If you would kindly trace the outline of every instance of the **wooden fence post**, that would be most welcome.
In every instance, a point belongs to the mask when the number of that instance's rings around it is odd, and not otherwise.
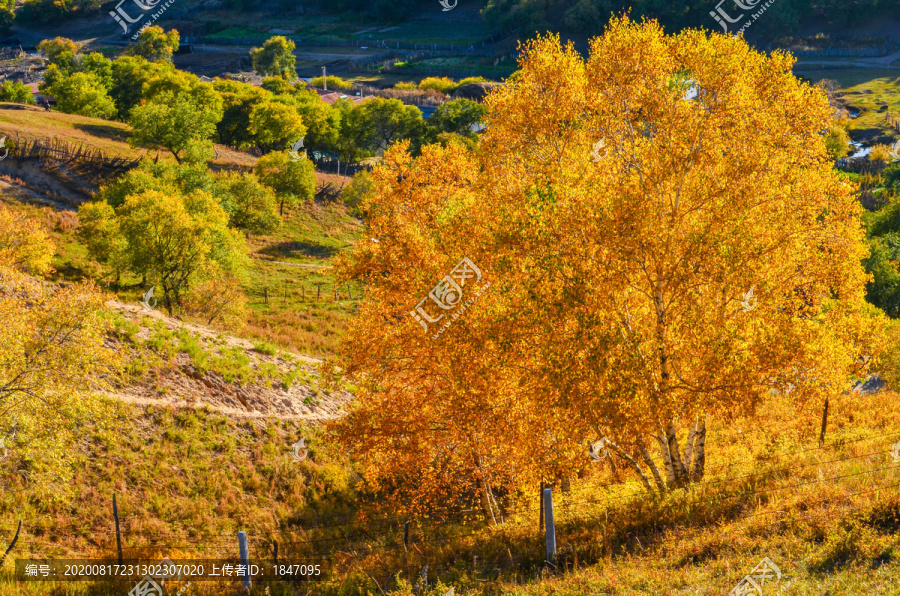
[[[264,294],[265,304],[268,304],[268,297],[269,299],[268,292],[268,288],[264,288]]]
[[[274,562],[277,567],[278,563],[278,545],[277,541],[273,540],[274,561]]]
[[[539,491],[540,497],[540,503],[539,508],[540,512],[539,523],[539,530],[543,531],[544,525],[544,484],[545,483],[541,482]]]
[[[248,591],[251,586],[251,582],[249,570],[249,553],[248,549],[247,536],[245,531],[238,531],[240,563],[245,566],[245,570],[243,578],[243,588]]]
[[[548,488],[543,491],[544,499],[544,505],[546,525],[546,549],[547,561],[551,563],[555,562],[556,552],[556,545],[555,526],[553,512],[552,493],[552,489]]]
[[[120,528],[120,524],[116,498],[116,494],[114,492],[113,497],[113,512],[115,523],[116,533],[116,537],[118,560],[119,565],[122,565],[123,557],[121,542]]]
[[[337,285],[335,284],[333,284],[333,290],[334,302],[336,302],[338,301],[337,290]]]
[[[321,286],[324,284],[320,282],[316,284],[317,286],[317,297],[316,299],[317,303],[320,299],[321,295]]]
[[[13,539],[8,547],[5,552],[2,558],[0,558],[0,566],[2,566],[6,558],[12,550],[17,542],[20,532],[22,525],[22,521],[20,520],[15,534]]]
[[[827,421],[829,405],[829,398],[826,398],[823,411],[822,418],[820,435],[819,442],[819,447],[822,447],[824,445],[827,426]]]

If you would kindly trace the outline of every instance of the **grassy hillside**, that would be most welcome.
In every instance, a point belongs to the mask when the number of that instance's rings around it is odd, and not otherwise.
[[[68,500],[35,503],[7,491],[0,500],[0,547],[17,519],[25,519],[25,531],[15,551],[17,556],[108,557],[115,552],[111,506],[112,493],[117,493],[126,558],[208,558],[235,556],[235,533],[243,528],[250,535],[251,557],[268,557],[272,540],[279,540],[281,556],[323,555],[334,564],[332,580],[311,585],[307,594],[326,595],[408,592],[394,577],[416,583],[427,563],[430,593],[441,594],[452,584],[458,594],[560,595],[601,594],[725,594],[765,556],[782,570],[782,580],[765,594],[900,594],[898,464],[889,454],[900,420],[898,393],[884,392],[872,395],[847,395],[833,403],[828,437],[824,447],[817,446],[816,410],[800,407],[784,397],[773,397],[756,418],[711,424],[706,479],[697,487],[661,498],[648,498],[628,470],[601,465],[588,477],[573,480],[570,494],[554,489],[559,555],[556,570],[543,564],[543,539],[537,525],[536,493],[505,499],[505,524],[491,530],[476,521],[412,520],[409,551],[403,551],[401,521],[366,498],[350,465],[320,430],[294,422],[234,419],[207,409],[175,409],[106,402],[111,420],[86,427],[76,450],[82,462]],[[290,457],[290,445],[301,436],[306,437],[310,456],[299,464]],[[66,594],[112,594],[104,585],[69,584]],[[8,578],[0,581],[0,594],[48,594],[43,588],[15,588]],[[237,593],[237,588],[211,584],[190,593]]]
[[[106,156],[133,159],[144,157],[154,158],[157,152],[139,148],[133,148],[127,143],[131,133],[130,127],[124,123],[53,111],[47,111],[42,108],[17,104],[0,103],[0,135],[13,138],[17,136],[32,140],[45,140],[56,139],[65,141],[76,145],[82,143],[92,148],[101,150]],[[256,162],[252,156],[217,144],[218,157],[211,163],[222,167],[235,166],[251,166]],[[159,154],[161,160],[174,161],[174,157],[162,150]]]

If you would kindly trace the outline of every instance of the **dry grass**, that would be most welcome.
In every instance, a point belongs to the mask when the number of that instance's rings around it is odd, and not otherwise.
[[[0,103],[0,135],[5,135],[11,138],[19,137],[30,140],[62,140],[76,145],[82,143],[91,148],[101,150],[106,156],[133,159],[144,157],[155,158],[158,151],[132,147],[127,143],[131,133],[130,125],[122,122],[105,120],[54,111],[47,111],[42,108],[17,104]],[[219,156],[211,162],[218,167],[252,167],[257,159],[249,154],[220,145],[215,145]],[[174,162],[174,158],[167,151],[159,151],[159,160]]]
[[[506,524],[491,530],[477,524],[413,522],[409,551],[403,552],[399,520],[393,520],[389,509],[377,512],[367,496],[353,491],[353,469],[314,428],[297,429],[275,421],[237,423],[207,411],[145,410],[112,403],[113,422],[85,429],[84,441],[75,447],[85,458],[70,501],[36,504],[7,492],[0,501],[0,534],[17,518],[26,519],[26,533],[16,550],[18,555],[110,556],[114,551],[109,508],[112,492],[117,492],[128,556],[184,558],[234,556],[234,532],[246,528],[251,538],[251,556],[266,557],[270,538],[280,540],[282,556],[324,555],[333,563],[334,579],[308,586],[313,596],[361,596],[385,592],[422,594],[394,578],[416,583],[423,565],[429,564],[430,595],[442,596],[452,584],[460,595],[486,594],[580,596],[588,594],[643,595],[724,595],[765,556],[775,561],[784,577],[768,594],[822,595],[900,594],[897,532],[900,527],[899,468],[888,452],[900,434],[900,396],[892,391],[866,396],[844,396],[832,401],[828,440],[823,448],[817,447],[818,406],[801,407],[784,397],[774,397],[757,416],[711,423],[707,477],[694,489],[649,499],[626,471],[618,484],[605,464],[588,477],[576,480],[569,495],[554,491],[559,552],[556,571],[543,564],[543,538],[537,527],[536,492],[507,503]],[[290,443],[302,434],[313,447],[311,460],[294,466],[288,456]],[[70,584],[69,594],[107,594],[108,587]],[[0,578],[0,594],[50,594],[45,588],[18,591]],[[205,593],[237,593],[237,589],[209,584]]]

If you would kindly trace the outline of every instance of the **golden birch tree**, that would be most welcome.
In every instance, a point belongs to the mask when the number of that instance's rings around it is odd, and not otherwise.
[[[488,128],[476,149],[426,147],[415,161],[400,148],[390,152],[374,174],[376,190],[366,202],[368,237],[344,266],[344,273],[367,283],[366,300],[343,352],[343,371],[360,388],[359,399],[339,426],[340,434],[357,448],[368,477],[381,487],[405,486],[406,495],[459,495],[478,488],[476,481],[441,484],[428,473],[452,440],[482,447],[498,482],[486,497],[579,472],[589,460],[585,444],[605,436],[614,452],[629,462],[649,490],[667,491],[704,477],[706,420],[753,412],[773,389],[812,401],[845,390],[869,345],[873,323],[864,302],[863,233],[851,188],[833,173],[824,138],[831,116],[824,93],[792,76],[790,55],[755,53],[740,39],[694,31],[667,37],[656,23],[614,19],[603,36],[593,40],[587,60],[552,36],[527,43],[518,74],[486,99]],[[491,286],[448,327],[439,300],[419,302],[465,256]],[[468,300],[481,288],[474,283],[456,289]],[[476,477],[475,470],[457,468],[456,478]]]

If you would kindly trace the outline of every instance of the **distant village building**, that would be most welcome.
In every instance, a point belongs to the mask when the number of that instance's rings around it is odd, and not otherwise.
[[[340,99],[350,99],[352,103],[357,104],[373,96],[349,96],[339,92],[331,91],[315,88],[311,89],[315,91],[326,104],[331,105]]]
[[[57,102],[56,102],[55,98],[41,94],[38,89],[40,82],[26,83],[26,85],[31,91],[36,104],[39,106],[47,105],[51,106],[55,106]]]

